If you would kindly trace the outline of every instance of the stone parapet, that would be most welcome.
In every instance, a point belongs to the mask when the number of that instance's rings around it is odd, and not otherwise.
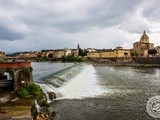
[[[31,67],[31,62],[4,62],[0,63],[0,69],[5,69],[10,68],[15,69],[22,68],[26,68]]]

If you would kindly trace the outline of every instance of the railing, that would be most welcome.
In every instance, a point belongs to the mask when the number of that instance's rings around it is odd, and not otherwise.
[[[13,80],[0,80],[0,88],[12,87],[13,85]]]

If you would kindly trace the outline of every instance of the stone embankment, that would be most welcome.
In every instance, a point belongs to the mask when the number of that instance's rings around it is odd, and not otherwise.
[[[105,66],[103,65],[110,66],[125,66],[138,67],[160,67],[160,64],[144,64],[130,63],[91,63],[94,65],[98,65],[99,66],[100,65]]]

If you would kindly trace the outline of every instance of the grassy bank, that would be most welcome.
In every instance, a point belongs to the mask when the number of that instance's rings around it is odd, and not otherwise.
[[[16,92],[18,93],[15,93],[11,91],[0,90],[0,120],[33,120],[31,119],[38,120],[55,119],[56,113],[55,111],[50,111],[49,109],[49,105],[47,102],[46,95],[45,95],[40,87],[40,86],[33,82],[32,82],[25,87],[23,87]],[[36,107],[38,105],[39,105],[41,108],[39,112]],[[39,102],[38,103],[38,104],[35,104],[35,101]]]
[[[31,114],[31,108],[34,104],[35,100],[35,97],[31,96],[27,96],[27,97],[13,101],[10,101],[0,106],[0,120],[5,120],[14,119],[12,120],[16,119],[15,120],[17,119],[30,120],[32,119]]]
[[[1,93],[0,100],[0,120],[17,119],[23,119],[25,120],[32,119],[31,113],[31,109],[33,105],[34,107],[35,100],[38,99],[43,98],[43,93],[40,87],[36,84],[31,82],[30,84],[29,84],[25,87],[23,87],[20,89],[15,93],[13,91],[1,90],[0,93]]]

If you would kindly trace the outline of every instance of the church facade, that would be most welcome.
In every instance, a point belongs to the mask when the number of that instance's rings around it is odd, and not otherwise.
[[[154,44],[149,42],[149,38],[145,31],[144,31],[142,36],[141,37],[139,42],[137,42],[133,43],[133,52],[135,55],[136,53],[138,57],[147,57],[148,55],[148,50],[150,49],[154,49]]]

